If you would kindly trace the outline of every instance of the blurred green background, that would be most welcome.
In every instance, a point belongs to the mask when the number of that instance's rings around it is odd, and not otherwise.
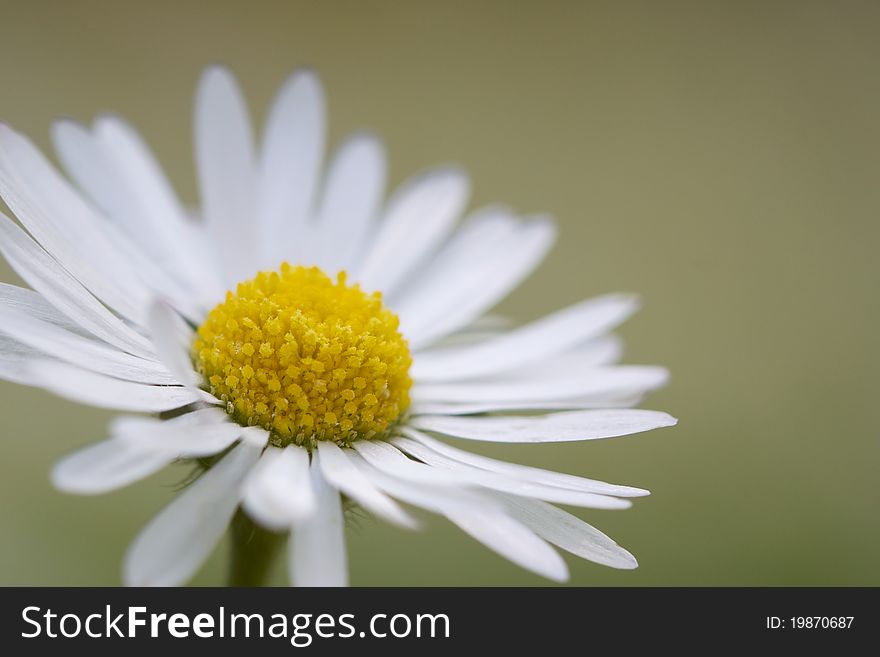
[[[392,183],[434,163],[458,161],[472,172],[475,205],[501,200],[525,212],[550,211],[561,223],[562,238],[544,266],[499,308],[524,321],[590,295],[619,290],[641,292],[645,308],[621,331],[628,343],[627,362],[667,364],[673,375],[672,384],[645,404],[680,417],[678,428],[598,443],[486,448],[485,453],[650,489],[654,493],[627,512],[578,512],[636,554],[642,567],[627,573],[568,558],[575,585],[880,585],[878,356],[880,196],[880,5],[872,2],[202,2],[0,1],[0,117],[47,147],[49,123],[62,114],[86,121],[99,111],[116,110],[142,129],[187,200],[196,201],[190,123],[194,84],[206,63],[224,61],[238,74],[258,120],[285,74],[301,64],[317,67],[327,88],[333,141],[364,127],[384,136],[390,155]],[[184,471],[175,468],[115,494],[91,498],[64,496],[50,488],[46,474],[57,457],[102,437],[110,416],[32,390],[0,382],[3,451],[0,460],[0,584],[118,584],[122,553],[139,528],[168,501]],[[529,585],[546,583],[495,556],[444,521],[431,516],[427,533],[409,534],[366,519],[349,529],[351,571],[356,585]],[[201,585],[222,582],[225,545],[194,580]],[[0,280],[18,281],[8,268],[0,264]]]

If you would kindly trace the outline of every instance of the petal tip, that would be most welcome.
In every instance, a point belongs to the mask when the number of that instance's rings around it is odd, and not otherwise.
[[[667,427],[676,426],[678,423],[678,419],[672,416],[667,413],[663,413],[665,422],[662,426]]]

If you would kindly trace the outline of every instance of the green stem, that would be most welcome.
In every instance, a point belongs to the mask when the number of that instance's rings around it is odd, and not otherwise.
[[[232,519],[231,528],[232,547],[230,567],[228,577],[228,586],[253,587],[266,585],[269,576],[284,539],[283,535],[268,531],[256,525],[240,508]]]

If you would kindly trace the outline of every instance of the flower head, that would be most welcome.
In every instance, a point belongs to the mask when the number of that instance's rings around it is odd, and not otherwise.
[[[486,458],[451,445],[448,440],[523,443],[588,440],[625,435],[675,424],[666,413],[629,408],[667,380],[663,368],[617,365],[621,343],[608,333],[635,310],[636,301],[623,294],[589,300],[512,329],[485,314],[540,263],[555,238],[555,227],[547,217],[521,218],[503,206],[472,211],[457,225],[467,201],[467,177],[456,168],[437,169],[412,179],[384,201],[384,151],[374,137],[360,134],[343,143],[323,168],[324,110],[320,84],[311,72],[296,73],[282,88],[269,115],[261,148],[256,148],[245,104],[230,73],[212,67],[201,80],[196,101],[196,160],[202,205],[195,213],[185,208],[138,133],[117,117],[100,117],[91,128],[61,121],[52,134],[68,181],[30,142],[7,126],[0,126],[0,194],[21,224],[0,215],[0,252],[32,289],[0,285],[0,376],[87,404],[126,412],[111,423],[109,438],[63,459],[52,472],[55,485],[69,492],[102,493],[139,480],[180,458],[200,464],[204,472],[142,531],[125,558],[125,581],[134,584],[180,584],[190,578],[223,534],[238,509],[272,532],[291,532],[289,571],[294,584],[342,585],[348,581],[342,514],[343,498],[402,528],[423,526],[406,505],[442,515],[502,556],[550,579],[565,580],[567,565],[550,545],[615,568],[635,568],[634,557],[597,530],[553,503],[600,509],[622,509],[648,491]]]
[[[292,444],[314,447],[317,440],[328,440],[344,446],[385,433],[409,406],[410,368],[412,360],[407,344],[398,329],[399,319],[382,305],[380,293],[366,294],[357,286],[347,286],[345,272],[340,272],[336,283],[317,268],[292,267],[285,262],[279,272],[261,272],[252,280],[242,283],[211,311],[196,333],[192,359],[211,393],[227,405],[227,411],[243,426],[258,425],[270,432],[270,442],[280,447]]]

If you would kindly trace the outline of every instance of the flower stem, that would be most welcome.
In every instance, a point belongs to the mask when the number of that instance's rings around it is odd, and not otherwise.
[[[284,535],[268,531],[256,525],[240,508],[236,513],[231,524],[231,536],[232,540],[231,559],[227,585],[239,587],[265,586],[283,542]]]

